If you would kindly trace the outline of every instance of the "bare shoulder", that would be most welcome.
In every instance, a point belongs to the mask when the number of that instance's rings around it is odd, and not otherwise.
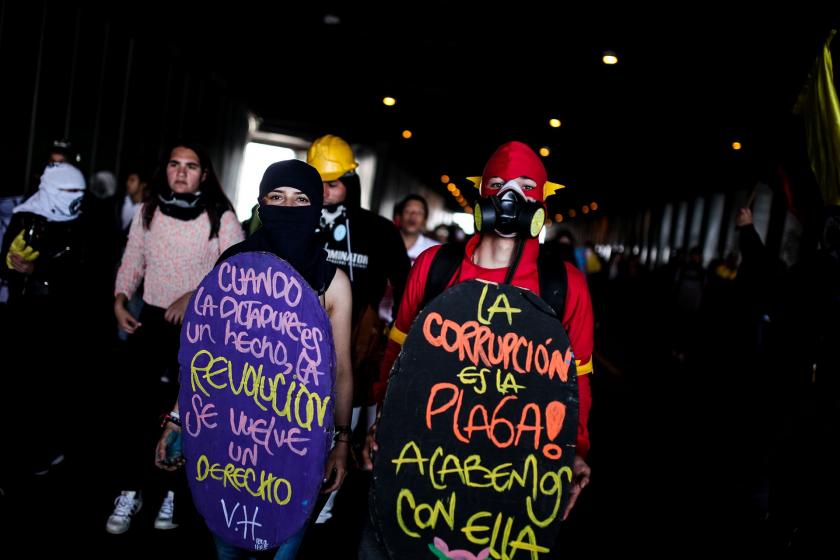
[[[326,292],[325,297],[327,308],[331,308],[337,305],[345,305],[352,306],[351,293],[351,286],[347,273],[337,268],[335,274]]]
[[[340,269],[336,269],[336,271],[330,286],[327,291],[327,295],[332,289],[341,290],[349,290],[351,286],[350,283],[349,278],[344,271]]]

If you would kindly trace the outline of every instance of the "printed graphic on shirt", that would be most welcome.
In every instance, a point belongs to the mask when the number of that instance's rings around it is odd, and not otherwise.
[[[344,250],[338,250],[327,248],[328,255],[327,260],[332,263],[341,266],[348,267],[352,261],[352,267],[359,269],[366,269],[368,266],[369,256],[365,254],[355,253],[349,253]]]

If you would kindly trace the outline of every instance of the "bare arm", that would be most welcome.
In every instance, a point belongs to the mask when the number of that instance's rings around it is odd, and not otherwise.
[[[331,323],[336,353],[337,370],[336,374],[334,419],[335,425],[349,425],[351,416],[353,385],[350,352],[351,317],[352,311],[352,295],[349,280],[343,271],[338,269],[326,294],[326,308]],[[347,460],[349,449],[349,436],[343,436],[336,441],[327,463],[325,473],[325,482],[331,479],[333,470],[335,475],[330,486],[324,489],[324,493],[336,490],[340,487],[347,472]]]

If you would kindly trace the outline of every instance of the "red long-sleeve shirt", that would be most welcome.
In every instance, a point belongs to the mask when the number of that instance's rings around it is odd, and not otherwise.
[[[562,323],[568,335],[575,360],[578,378],[579,402],[579,416],[577,440],[577,453],[585,458],[589,449],[588,419],[591,406],[591,388],[589,375],[592,371],[592,362],[594,327],[591,300],[585,277],[581,272],[566,262],[567,288]],[[413,322],[420,312],[431,264],[440,246],[428,248],[419,256],[410,273],[397,316],[380,369],[380,377],[373,387],[373,397],[380,405],[384,398],[391,368],[401,349],[403,341]],[[468,241],[460,268],[446,287],[468,280],[479,279],[499,283],[503,282],[508,268],[487,269],[473,263],[473,255],[480,238],[476,236]],[[539,245],[537,240],[527,240],[521,258],[511,283],[540,295],[539,275],[537,264]]]

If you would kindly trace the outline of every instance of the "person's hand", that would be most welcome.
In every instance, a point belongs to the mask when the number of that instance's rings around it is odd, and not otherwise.
[[[125,308],[125,296],[121,293],[115,301],[114,308],[115,315],[119,328],[129,334],[133,334],[142,324]]]
[[[180,325],[183,321],[188,303],[193,292],[191,290],[180,297],[167,308],[164,315],[165,320],[176,325]]]
[[[745,207],[739,209],[736,215],[736,226],[740,227],[748,225],[753,224],[753,219],[751,210]]]
[[[169,471],[176,471],[184,465],[185,461],[183,456],[178,457],[175,461],[171,463],[166,461],[167,449],[167,441],[171,432],[180,432],[181,428],[171,422],[167,422],[160,438],[157,444],[155,452],[155,464],[158,468]]]
[[[40,253],[26,243],[24,239],[24,232],[22,229],[12,242],[7,253],[6,262],[8,268],[24,274],[31,274],[34,269],[33,261],[39,257]]]
[[[569,498],[562,519],[565,521],[573,508],[583,488],[587,486],[590,480],[591,470],[585,461],[581,456],[576,455],[574,459],[572,470],[573,470],[573,477],[569,489]]]
[[[18,273],[27,274],[31,274],[34,270],[34,262],[28,261],[17,253],[15,253],[10,250],[7,256],[7,265]]]
[[[347,459],[350,442],[347,440],[338,439],[335,444],[329,455],[325,469],[324,478],[325,485],[331,480],[333,482],[327,487],[322,489],[322,493],[330,493],[340,488],[347,474]]]
[[[376,431],[378,422],[377,420],[370,428],[366,438],[362,453],[362,469],[370,472],[373,468],[372,454],[379,450],[376,440]]]

